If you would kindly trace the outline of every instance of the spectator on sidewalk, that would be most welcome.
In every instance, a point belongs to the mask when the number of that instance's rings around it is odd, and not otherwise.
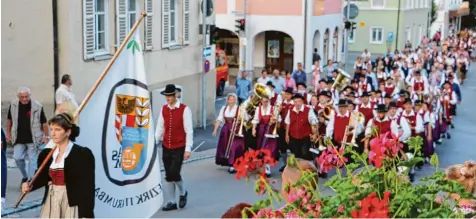
[[[61,84],[57,90],[56,89],[56,94],[55,98],[56,102],[56,111],[55,113],[56,115],[64,112],[69,113],[74,113],[78,107],[78,104],[75,99],[75,95],[72,92],[72,79],[70,75],[66,74],[64,75],[63,75],[61,80]]]
[[[238,97],[238,104],[240,104],[246,100],[248,99],[249,90],[250,92],[251,90],[251,81],[246,77],[247,75],[246,71],[242,71],[241,73],[241,77],[238,77],[236,80],[236,93]]]
[[[361,55],[361,56],[363,59],[370,58],[371,58],[371,53],[367,50],[369,49],[364,49],[364,51]]]
[[[307,82],[307,78],[306,73],[303,69],[302,63],[297,63],[297,70],[295,70],[292,74],[292,76],[297,85],[297,83],[302,83],[306,84]]]
[[[274,90],[277,94],[281,94],[281,93],[285,88],[285,82],[284,78],[283,78],[279,75],[280,73],[278,69],[276,69],[273,71],[273,75],[270,79],[270,80],[275,87]]]
[[[316,48],[314,48],[313,59],[313,63],[317,62],[316,61],[320,62],[321,60],[321,58],[319,54],[318,53],[318,49]]]
[[[268,77],[268,73],[266,69],[263,69],[261,72],[261,77],[257,79],[257,83],[262,83],[260,84],[266,85],[269,80],[270,82],[270,77]]]
[[[7,145],[6,138],[3,128],[1,130],[1,206],[2,212],[4,207],[6,195],[7,177],[7,167],[6,148]]]
[[[291,74],[289,71],[286,71],[285,83],[285,87],[288,88],[288,87],[293,89],[293,91],[296,91],[297,87],[296,88],[296,83]]]
[[[47,120],[42,105],[38,102],[31,99],[31,93],[28,87],[20,87],[17,92],[18,98],[12,101],[8,112],[7,121],[7,141],[11,142],[14,148],[13,157],[23,177],[21,183],[23,183],[32,178],[37,167],[37,159],[40,145],[48,143],[48,129]],[[26,168],[25,158],[28,157],[28,168]]]

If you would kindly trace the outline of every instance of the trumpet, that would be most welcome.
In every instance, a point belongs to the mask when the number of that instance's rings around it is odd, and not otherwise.
[[[365,122],[365,118],[363,114],[359,112],[351,112],[350,118],[349,120],[349,124],[346,126],[344,136],[343,143],[344,143],[356,144],[357,126],[364,123]],[[349,134],[352,125],[353,128],[352,133],[352,137],[350,142],[347,142],[347,137]]]
[[[235,132],[239,122],[240,114],[242,113],[240,108],[238,108],[238,113],[236,118],[234,118],[232,125],[232,127],[229,139],[228,140],[228,141],[225,153],[225,157],[228,158],[229,158],[232,143],[235,136]]]
[[[281,104],[276,104],[274,108],[273,116],[272,119],[276,120],[276,121],[272,134],[265,134],[265,137],[268,138],[276,138],[280,136],[277,133],[277,125],[278,117],[282,107],[281,108]],[[271,125],[272,124],[268,125],[271,126]]]
[[[242,104],[241,103],[239,111],[240,109],[239,115],[242,117],[238,117],[240,120],[240,126],[238,132],[235,136],[240,137],[244,137],[243,134],[243,128],[245,120],[246,106],[246,104]]]

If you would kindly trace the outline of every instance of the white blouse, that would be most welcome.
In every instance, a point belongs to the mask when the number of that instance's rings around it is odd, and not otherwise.
[[[265,110],[263,106],[258,106],[260,107],[255,110],[255,114],[252,121],[253,124],[259,124],[259,114],[261,110],[261,115],[264,116],[270,115],[273,116],[273,112],[270,110],[275,107],[272,107],[273,106],[269,105],[266,110]]]
[[[66,158],[69,154],[73,146],[73,142],[71,141],[70,140],[66,147],[66,150],[61,158],[62,159],[58,161],[60,162],[57,162],[57,158],[59,154],[59,150],[58,146],[55,150],[55,151],[52,156],[52,162],[50,166],[50,169],[63,169],[64,167],[64,163]]]
[[[229,106],[227,103],[226,105],[222,107],[217,118],[217,122],[218,121],[224,122],[223,121],[225,117],[232,118],[234,118],[237,112],[236,112],[238,109],[238,105],[234,105],[233,107],[229,107]]]

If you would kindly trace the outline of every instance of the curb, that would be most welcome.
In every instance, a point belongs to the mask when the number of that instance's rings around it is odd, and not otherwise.
[[[42,199],[38,199],[36,200],[30,201],[19,205],[18,208],[9,207],[2,210],[1,218],[2,217],[3,217],[19,213],[33,209],[37,208],[42,206]],[[191,160],[184,161],[183,165],[199,161],[210,159],[215,157],[215,155],[203,155],[205,156],[201,156],[194,158],[189,159]],[[165,171],[162,167],[160,171],[160,172],[164,172]]]

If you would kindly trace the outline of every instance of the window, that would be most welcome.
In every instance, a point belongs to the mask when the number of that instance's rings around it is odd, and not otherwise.
[[[375,27],[370,29],[370,43],[376,44],[380,44],[383,43],[383,28],[377,27]]]
[[[349,36],[348,41],[350,43],[354,43],[355,41],[356,33],[355,29],[349,30],[350,32],[348,38]]]
[[[128,0],[127,11],[127,24],[128,30],[131,30],[133,26],[136,22],[138,17],[137,6],[137,0]]]
[[[109,44],[108,11],[108,0],[83,0],[83,49],[84,53],[83,56],[84,60],[89,60],[94,58],[98,56],[105,55],[109,53]]]
[[[189,44],[190,32],[190,0],[180,0],[181,4],[178,3],[179,0],[162,0],[162,48],[167,48],[177,46],[181,46]],[[179,20],[183,23],[179,24]],[[180,9],[179,5],[183,6]],[[182,16],[180,20],[179,15]]]
[[[170,39],[170,43],[177,43],[177,23],[178,19],[177,12],[177,0],[170,0],[170,23],[169,27],[170,35],[169,41]]]
[[[386,0],[372,0],[371,3],[371,7],[374,8],[383,8],[385,7],[385,3],[384,1]]]

